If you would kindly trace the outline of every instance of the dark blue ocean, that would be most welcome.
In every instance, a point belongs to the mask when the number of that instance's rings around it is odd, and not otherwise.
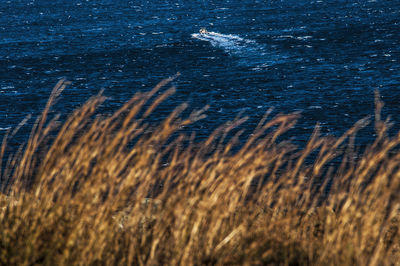
[[[276,113],[301,112],[302,116],[291,135],[299,141],[307,140],[317,122],[321,124],[323,134],[340,135],[358,120],[374,113],[374,90],[378,89],[385,103],[384,114],[390,114],[398,129],[400,121],[400,0],[283,0],[279,1],[243,0],[128,1],[116,0],[36,0],[0,0],[0,135],[16,125],[28,114],[35,116],[41,112],[53,87],[59,79],[64,77],[73,82],[63,93],[54,112],[69,113],[102,89],[110,99],[103,105],[102,112],[111,112],[120,106],[136,92],[150,89],[162,79],[180,72],[181,76],[174,82],[178,89],[156,112],[156,116],[163,117],[177,105],[187,101],[191,109],[198,109],[209,103],[208,119],[196,123],[192,128],[201,139],[222,123],[232,119],[241,112],[249,117],[249,121],[242,126],[250,131],[268,109],[273,106]],[[373,130],[366,129],[359,134],[360,143],[373,140]],[[20,143],[27,137],[32,120],[21,130],[15,142]],[[198,34],[201,27],[207,28],[208,33]]]

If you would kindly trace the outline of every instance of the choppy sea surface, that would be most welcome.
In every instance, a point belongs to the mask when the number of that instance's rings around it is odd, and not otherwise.
[[[188,102],[191,109],[200,108],[207,104],[211,106],[207,113],[208,118],[197,123],[193,128],[201,138],[222,123],[232,119],[240,112],[251,117],[244,127],[251,129],[271,106],[277,111],[285,113],[300,111],[302,116],[292,135],[300,141],[308,139],[316,123],[320,121],[323,134],[340,135],[358,120],[374,112],[374,90],[379,90],[385,103],[384,114],[391,114],[397,126],[400,121],[400,0],[301,0],[263,1],[259,0],[139,1],[115,0],[36,0],[1,0],[0,5],[0,135],[10,127],[14,127],[28,114],[36,115],[41,112],[53,87],[60,78],[65,77],[73,83],[64,92],[56,107],[57,112],[68,113],[102,89],[110,98],[102,107],[105,112],[114,110],[138,91],[148,90],[162,79],[180,72],[181,76],[174,83],[179,90],[156,111],[161,119],[179,103]],[[367,142],[374,137],[371,129],[360,133],[361,142]],[[22,140],[29,133],[29,129],[23,129],[18,137]],[[207,28],[207,33],[199,34],[201,27]]]

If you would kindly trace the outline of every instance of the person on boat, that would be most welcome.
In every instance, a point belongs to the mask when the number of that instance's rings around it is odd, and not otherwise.
[[[201,28],[199,32],[201,33],[199,34],[205,34],[209,32],[205,29],[207,28]]]

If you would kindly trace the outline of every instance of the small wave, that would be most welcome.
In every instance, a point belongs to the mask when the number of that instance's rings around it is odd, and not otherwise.
[[[8,90],[16,88],[12,85],[6,85],[1,87],[0,86],[0,90]]]
[[[304,40],[311,39],[314,37],[310,36],[306,35],[308,36],[299,36],[295,38],[298,40]]]

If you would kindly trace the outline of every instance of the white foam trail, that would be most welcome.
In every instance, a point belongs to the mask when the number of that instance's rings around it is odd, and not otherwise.
[[[254,41],[244,39],[239,36],[230,34],[224,34],[213,32],[209,32],[205,33],[196,33],[192,35],[196,38],[198,38],[204,40],[226,41],[232,41],[241,42],[254,43]]]
[[[192,37],[201,40],[210,42],[213,46],[221,48],[229,52],[239,55],[246,50],[250,49],[254,49],[254,47],[251,47],[251,44],[256,45],[255,41],[244,39],[239,36],[230,34],[222,34],[215,32],[208,32],[206,33],[196,33],[192,34]]]
[[[255,69],[255,71],[260,71],[258,70],[264,68],[267,66],[282,62],[282,58],[270,52],[265,46],[260,44],[253,40],[249,40],[241,37],[237,35],[229,34],[223,34],[215,32],[207,32],[205,33],[193,33],[192,37],[196,39],[209,42],[213,46],[224,50],[229,54],[239,58],[239,64],[247,66],[253,66],[260,67]]]

